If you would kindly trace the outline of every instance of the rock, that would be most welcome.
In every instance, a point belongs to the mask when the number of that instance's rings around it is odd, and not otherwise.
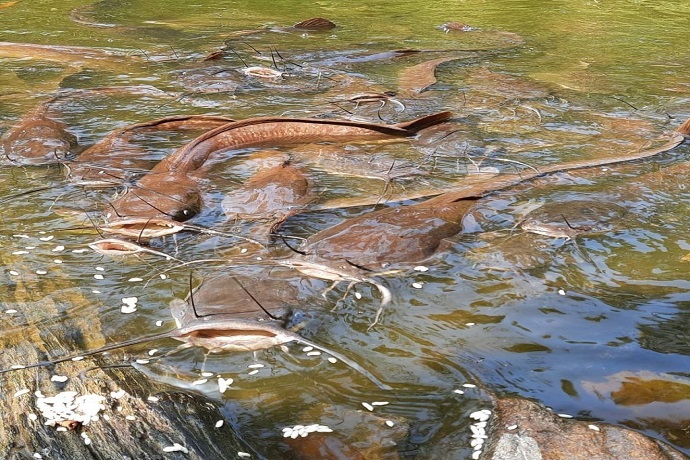
[[[665,460],[678,460],[689,459],[686,455],[661,442],[629,429],[597,422],[595,423],[562,418],[533,402],[526,400],[510,398],[498,400],[491,421],[486,448],[480,458],[494,460]]]

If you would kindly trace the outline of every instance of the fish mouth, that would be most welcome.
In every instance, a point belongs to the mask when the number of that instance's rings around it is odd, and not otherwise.
[[[160,218],[131,218],[129,219],[119,220],[108,223],[99,228],[108,233],[116,234],[132,238],[141,239],[147,239],[165,236],[175,234],[183,230],[185,227],[178,222],[170,219]]]

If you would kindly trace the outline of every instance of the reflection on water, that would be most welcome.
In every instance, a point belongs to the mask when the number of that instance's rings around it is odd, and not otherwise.
[[[668,132],[690,115],[690,97],[686,79],[685,16],[670,2],[587,2],[583,4],[500,1],[479,8],[453,2],[360,3],[347,8],[329,1],[308,8],[284,1],[225,5],[204,1],[193,7],[167,2],[106,0],[87,5],[20,2],[1,11],[2,39],[17,42],[103,47],[123,52],[117,63],[71,61],[63,55],[24,60],[0,46],[0,130],[5,131],[57,90],[147,84],[167,92],[164,96],[126,94],[73,98],[59,105],[62,118],[82,146],[92,145],[112,130],[139,122],[176,114],[215,114],[238,118],[268,115],[353,117],[390,124],[446,109],[457,114],[449,131],[431,129],[415,142],[358,146],[317,145],[270,151],[251,149],[212,162],[203,173],[204,208],[193,223],[226,231],[260,229],[261,223],[226,221],[220,203],[267,161],[287,155],[307,173],[318,203],[354,197],[371,201],[367,208],[324,209],[291,217],[282,228],[286,234],[303,239],[346,218],[367,213],[384,194],[447,187],[469,174],[511,172],[526,165],[538,166],[636,151],[665,142]],[[688,248],[687,147],[641,163],[557,175],[484,198],[464,220],[465,232],[445,244],[438,256],[392,276],[376,278],[395,294],[376,327],[370,330],[381,296],[373,285],[341,283],[330,291],[328,281],[309,280],[294,271],[273,271],[270,277],[288,282],[297,290],[291,320],[302,335],[351,357],[396,389],[383,392],[348,367],[294,345],[251,353],[205,356],[201,349],[178,350],[138,369],[145,375],[223,402],[226,417],[268,457],[297,458],[318,447],[283,438],[282,427],[316,423],[332,427],[345,445],[333,449],[354,449],[366,458],[440,458],[452,451],[456,459],[469,454],[469,413],[485,406],[492,394],[508,393],[533,398],[561,412],[632,426],[690,450],[690,440],[683,428],[688,397]],[[101,212],[117,191],[69,185],[60,165],[4,168],[0,171],[2,210],[3,310],[18,310],[4,319],[2,340],[10,346],[20,340],[29,323],[49,332],[82,317],[92,318],[73,348],[90,348],[172,327],[168,306],[171,297],[187,297],[189,269],[152,255],[112,259],[87,249],[98,235],[84,211]],[[231,272],[261,278],[268,257],[255,246],[218,235],[183,233],[151,242],[153,249],[185,261],[214,259],[191,265],[196,280]],[[612,202],[628,212],[615,215],[609,228],[564,239],[526,232],[517,226],[535,205],[581,201]],[[407,68],[447,56],[437,50],[462,50],[461,58],[439,65],[434,86],[416,95],[397,79]],[[184,142],[187,133],[146,137],[146,161],[156,161]],[[332,31],[314,33],[284,28],[313,15],[328,17],[339,25]],[[26,300],[32,290],[60,306],[49,313],[29,309]],[[351,102],[352,96],[402,90],[396,102]],[[445,31],[435,27],[454,19],[475,26],[475,32]],[[278,69],[280,75],[266,79],[242,71],[251,65]],[[172,352],[176,343],[159,342],[141,347],[138,356],[153,348]],[[137,312],[122,314],[122,298],[137,296]],[[284,260],[293,254],[276,242],[272,257]],[[221,394],[217,377],[234,380]],[[424,53],[389,53],[408,48],[428,50]],[[201,60],[222,48],[220,60]],[[120,362],[125,355],[115,351],[108,361]],[[361,403],[386,402],[367,411]]]

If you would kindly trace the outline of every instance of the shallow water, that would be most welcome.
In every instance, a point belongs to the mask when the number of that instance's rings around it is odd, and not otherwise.
[[[372,121],[398,122],[435,111],[452,110],[458,116],[451,136],[433,131],[414,142],[342,147],[347,151],[418,164],[426,173],[414,179],[396,179],[390,186],[397,190],[447,185],[478,166],[514,172],[514,161],[536,166],[634,151],[661,143],[690,113],[690,86],[687,81],[686,11],[674,2],[560,2],[502,1],[474,4],[459,2],[359,2],[346,8],[331,0],[305,6],[288,2],[198,2],[187,6],[170,2],[105,0],[86,7],[77,2],[21,2],[0,10],[2,41],[111,48],[129,54],[123,63],[67,63],[60,60],[0,58],[0,129],[5,130],[36,105],[60,89],[123,85],[152,85],[175,96],[111,95],[70,100],[59,108],[81,145],[89,146],[117,127],[173,114],[221,114],[236,118],[269,115],[312,116],[326,113],[341,117],[356,116]],[[348,291],[346,282],[322,297],[328,283],[285,274],[309,300],[292,306],[299,311],[293,322],[306,324],[300,333],[350,356],[395,388],[387,393],[341,364],[306,355],[299,345],[259,352],[209,357],[204,368],[236,380],[222,396],[214,384],[196,385],[204,355],[200,350],[180,351],[141,371],[224,401],[227,418],[268,458],[296,456],[299,450],[283,441],[281,427],[313,423],[334,424],[363,402],[390,401],[373,413],[409,428],[383,456],[398,451],[403,458],[465,458],[469,452],[469,413],[485,406],[490,395],[518,395],[538,400],[560,413],[626,425],[663,439],[690,454],[687,408],[690,397],[688,333],[688,204],[686,156],[690,148],[686,145],[652,160],[544,179],[484,198],[465,220],[466,230],[416,272],[411,267],[396,275],[380,278],[395,296],[375,328],[368,330],[380,302],[377,289],[363,283]],[[59,166],[3,167],[0,173],[2,212],[3,309],[15,309],[50,330],[69,317],[96,315],[108,343],[158,330],[156,320],[171,324],[167,302],[187,295],[189,266],[162,273],[176,264],[152,255],[117,260],[80,249],[98,237],[91,222],[68,211],[100,210],[115,192],[69,186]],[[611,232],[583,235],[569,242],[512,229],[538,203],[576,199],[616,202],[629,210]],[[430,52],[377,60],[370,55],[406,48],[472,51],[438,68],[438,84],[418,96],[403,98],[405,112],[393,104],[356,107],[341,100],[364,90],[397,90],[400,71],[440,55]],[[208,171],[205,210],[193,223],[223,229],[220,206],[224,190],[234,188],[257,169],[255,150],[214,162]],[[332,171],[311,161],[309,153],[283,149],[309,170],[319,199],[378,196],[386,188],[385,181]],[[240,249],[234,239],[186,233],[152,243],[154,248],[184,260],[238,256]],[[302,238],[372,207],[303,213],[288,220],[284,232]],[[326,33],[271,31],[233,38],[232,31],[287,26],[312,16],[329,17],[339,27]],[[62,317],[47,317],[25,310],[17,286],[39,290],[65,307]],[[194,266],[196,280],[232,271],[270,277],[256,265],[256,247],[245,246],[249,250],[237,268],[221,263]],[[236,71],[244,65],[272,65],[270,49],[285,78],[273,81],[251,79]],[[148,158],[160,158],[183,140],[159,138],[148,143]],[[447,33],[436,27],[448,21],[463,21],[477,30]],[[234,51],[220,61],[199,62],[226,42]],[[138,296],[137,312],[121,314],[121,297]],[[341,429],[351,443],[364,436],[343,424]],[[344,75],[365,80],[345,87],[337,81]],[[49,189],[10,199],[15,194],[49,185]],[[22,332],[20,319],[5,334]],[[254,376],[246,366],[265,363]],[[644,174],[671,167],[668,174]],[[77,294],[90,302],[72,303]]]

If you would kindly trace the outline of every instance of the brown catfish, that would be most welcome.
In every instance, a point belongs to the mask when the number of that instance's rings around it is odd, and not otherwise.
[[[454,190],[413,205],[386,208],[350,219],[320,232],[307,239],[301,249],[308,261],[322,263],[326,260],[345,261],[351,265],[369,270],[377,270],[390,264],[401,263],[415,263],[426,259],[436,251],[443,239],[453,236],[462,230],[462,219],[472,208],[476,200],[492,192],[508,188],[546,174],[593,167],[645,158],[671,149],[683,142],[690,133],[690,118],[676,132],[669,142],[659,147],[614,158],[587,160],[546,167],[541,170],[532,170],[518,174],[508,174],[494,177],[491,182],[484,181],[459,187]],[[303,271],[297,263],[292,266],[306,273],[306,269],[313,271],[314,264],[308,264]]]
[[[134,143],[134,138],[142,133],[166,131],[191,130],[206,131],[228,123],[235,120],[222,116],[187,115],[183,116],[171,116],[131,125],[115,130],[99,142],[81,153],[77,159],[66,166],[69,179],[82,185],[99,186],[105,186],[118,185],[128,178],[128,171],[135,169],[150,169],[150,161],[141,158],[145,152],[145,148]]]
[[[161,333],[129,340],[72,356],[1,370],[0,374],[28,368],[41,367],[72,360],[78,357],[88,356],[151,341],[169,338],[183,342],[182,348],[202,347],[213,353],[244,351],[256,351],[294,341],[304,345],[313,347],[336,358],[363,375],[382,389],[391,389],[371,373],[349,358],[324,346],[303,338],[299,335],[284,328],[277,321],[271,320],[261,321],[239,318],[233,313],[218,314],[200,317],[196,313],[194,305],[180,299],[175,299],[170,303],[171,313],[177,325],[176,329]]]
[[[59,115],[53,111],[52,105],[58,98],[53,98],[38,106],[22,118],[19,123],[11,128],[3,135],[1,140],[4,158],[8,163],[18,165],[31,165],[61,162],[74,154],[77,147],[77,138],[67,131],[67,125],[59,120]]]
[[[150,217],[165,217],[181,222],[192,217],[199,211],[201,202],[197,182],[188,175],[199,169],[212,154],[256,146],[279,146],[303,143],[369,141],[410,137],[425,128],[448,120],[453,115],[449,112],[442,112],[407,122],[391,125],[356,122],[345,120],[307,119],[275,117],[256,118],[230,123],[205,133],[160,162],[147,174],[141,178],[136,188],[131,188],[126,194],[112,202],[106,211],[121,218],[130,217],[142,218],[143,223]]]
[[[289,160],[281,164],[258,172],[243,184],[239,189],[227,194],[222,203],[223,211],[229,219],[241,219],[245,218],[258,219],[269,219],[271,223],[269,233],[275,232],[286,219],[301,210],[314,197],[310,192],[309,180],[302,170],[292,165]]]

